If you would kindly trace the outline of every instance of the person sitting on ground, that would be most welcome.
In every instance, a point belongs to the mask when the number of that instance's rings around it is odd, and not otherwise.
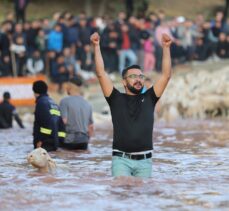
[[[93,127],[92,108],[90,104],[85,100],[81,94],[81,89],[83,82],[80,76],[78,76],[73,78],[68,82],[67,89],[69,96],[62,99],[60,103],[60,108],[62,119],[66,126],[66,136],[64,142],[60,143],[60,147],[71,149],[76,149],[85,150],[88,148],[88,144],[89,140],[92,135],[93,131]]]
[[[43,59],[42,59],[39,51],[37,50],[35,50],[32,55],[33,56],[27,59],[26,67],[27,65],[27,70],[31,75],[35,75],[39,74],[44,73],[44,67],[45,65]]]
[[[0,129],[5,129],[12,128],[13,124],[13,117],[14,117],[20,128],[24,128],[24,126],[21,119],[20,118],[15,107],[10,103],[10,100],[11,96],[9,92],[4,92],[3,96],[3,100],[0,104]]]
[[[0,77],[3,77],[12,76],[12,65],[9,55],[4,55],[1,61],[1,58],[0,61]]]

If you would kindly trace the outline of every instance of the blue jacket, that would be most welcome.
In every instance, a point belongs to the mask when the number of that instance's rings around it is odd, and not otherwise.
[[[63,34],[62,32],[58,32],[54,30],[53,30],[49,33],[48,38],[48,50],[53,50],[59,52],[61,52],[63,47]]]

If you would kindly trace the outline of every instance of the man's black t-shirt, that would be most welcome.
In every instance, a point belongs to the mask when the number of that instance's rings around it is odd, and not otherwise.
[[[143,94],[137,95],[128,95],[120,92],[114,88],[110,96],[106,98],[111,110],[112,119],[114,132],[113,139],[113,149],[115,149],[126,152],[139,152],[153,149],[152,134],[153,130],[154,116],[154,111],[155,105],[159,98],[155,94],[153,87],[152,87]]]

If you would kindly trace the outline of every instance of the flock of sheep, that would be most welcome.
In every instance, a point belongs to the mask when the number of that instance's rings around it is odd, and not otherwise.
[[[229,67],[228,66],[214,71],[202,70],[194,70],[191,72],[186,73],[174,74],[167,87],[160,101],[159,108],[158,117],[167,120],[172,120],[182,118],[196,118],[201,119],[215,117],[219,116],[225,118],[229,118]]]

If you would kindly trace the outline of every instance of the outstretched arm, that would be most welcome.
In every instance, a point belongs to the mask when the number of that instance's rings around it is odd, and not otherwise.
[[[24,126],[21,119],[18,114],[16,110],[16,108],[13,112],[13,115],[17,123],[20,127],[20,128],[24,128]]]
[[[94,132],[94,125],[92,124],[91,123],[88,127],[88,132],[90,138],[93,134]]]
[[[98,79],[104,95],[105,97],[109,97],[110,96],[113,89],[113,84],[111,80],[105,71],[104,66],[103,58],[102,57],[100,47],[100,37],[98,33],[95,33],[91,35],[91,43],[93,44],[94,48],[95,57],[96,73]]]
[[[171,59],[170,50],[170,46],[172,42],[171,38],[166,34],[163,34],[162,37],[162,46],[163,50],[162,65],[162,74],[158,81],[155,83],[154,88],[155,93],[157,97],[160,97],[163,93],[168,83],[170,78],[171,78]]]

